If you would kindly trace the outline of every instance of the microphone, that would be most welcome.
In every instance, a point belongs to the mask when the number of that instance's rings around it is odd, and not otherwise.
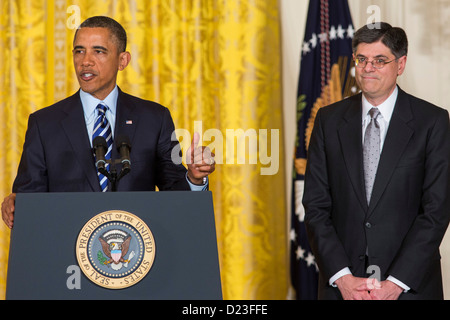
[[[130,157],[131,144],[129,139],[127,136],[121,135],[116,138],[116,145],[121,157],[122,169],[122,175],[124,175],[129,172],[131,168],[130,169],[131,164]]]
[[[106,161],[105,157],[108,148],[107,143],[105,138],[101,136],[98,136],[94,138],[93,143],[93,147],[95,154],[96,160],[95,164],[98,170],[103,173],[102,171],[106,171],[105,167],[106,165]]]

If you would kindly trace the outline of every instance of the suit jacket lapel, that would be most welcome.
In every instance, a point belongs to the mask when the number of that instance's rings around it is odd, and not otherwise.
[[[348,174],[352,183],[355,192],[360,202],[363,209],[367,211],[367,202],[365,194],[363,166],[362,147],[362,139],[361,118],[362,120],[361,94],[348,98],[349,104],[348,109],[344,116],[344,122],[338,129],[338,133],[342,151],[346,165]]]
[[[136,126],[137,126],[139,118],[134,112],[135,106],[127,94],[123,93],[119,87],[119,92],[117,106],[116,124],[115,125],[114,137],[116,138],[120,135],[127,136],[132,144]],[[112,151],[112,155],[113,159],[119,159],[120,157],[119,152],[115,146]]]
[[[139,115],[134,112],[136,107],[129,95],[125,94],[119,88],[119,93],[117,105],[116,123],[115,128],[114,136],[116,141],[120,135],[128,137],[131,144],[131,150],[133,153],[133,140],[135,133],[136,128],[138,124],[139,119]],[[128,179],[125,176],[125,179],[119,181],[117,187],[119,191],[125,191],[132,190],[132,186],[130,184],[132,180]],[[112,155],[113,159],[121,159],[120,154],[117,148],[116,144],[113,146]],[[117,173],[119,174],[122,168],[122,164],[117,164],[116,167]],[[133,156],[132,152],[130,156],[132,165],[131,166],[133,169]],[[131,173],[127,174],[131,176]]]
[[[73,95],[66,105],[64,110],[67,114],[67,117],[62,120],[61,123],[67,137],[74,151],[74,155],[77,160],[84,171],[93,191],[101,191],[96,170],[92,149],[88,147],[90,145],[89,138],[87,133],[81,100],[79,97],[79,91]]]
[[[398,96],[385,140],[372,193],[371,200],[369,208],[368,215],[372,214],[373,211],[386,188],[398,162],[414,132],[412,128],[407,124],[413,118],[409,101],[407,94],[399,88]]]

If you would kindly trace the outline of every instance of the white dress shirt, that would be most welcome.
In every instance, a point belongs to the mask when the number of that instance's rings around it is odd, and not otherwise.
[[[96,108],[98,104],[105,104],[108,108],[105,115],[111,127],[112,134],[114,140],[114,133],[116,117],[117,103],[118,93],[118,89],[117,84],[109,95],[103,100],[99,100],[90,94],[85,92],[80,88],[80,98],[82,103],[84,114],[88,135],[90,138],[91,148],[92,146],[92,138],[95,121],[97,117],[97,112]]]

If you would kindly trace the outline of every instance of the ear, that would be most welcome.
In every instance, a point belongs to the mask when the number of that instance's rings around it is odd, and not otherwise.
[[[121,71],[125,69],[128,65],[131,59],[131,54],[127,51],[119,54],[119,71]]]
[[[407,57],[406,55],[399,58],[398,62],[399,60],[398,67],[398,76],[402,75],[406,67]]]

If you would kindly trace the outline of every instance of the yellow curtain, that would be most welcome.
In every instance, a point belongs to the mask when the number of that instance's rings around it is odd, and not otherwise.
[[[123,90],[131,94],[161,103],[170,109],[177,129],[185,129],[189,132],[199,131],[203,139],[203,145],[210,145],[223,164],[219,164],[210,179],[213,194],[224,299],[286,299],[288,287],[287,238],[283,154],[279,12],[277,0],[40,0],[0,0],[0,142],[4,153],[0,155],[0,200],[10,192],[22,149],[29,114],[75,92],[78,86],[73,70],[71,54],[74,26],[93,15],[107,15],[119,21],[126,29],[129,37],[128,48],[132,56],[131,64],[119,74],[118,83]],[[0,231],[0,295],[4,299],[10,231],[1,222]]]

